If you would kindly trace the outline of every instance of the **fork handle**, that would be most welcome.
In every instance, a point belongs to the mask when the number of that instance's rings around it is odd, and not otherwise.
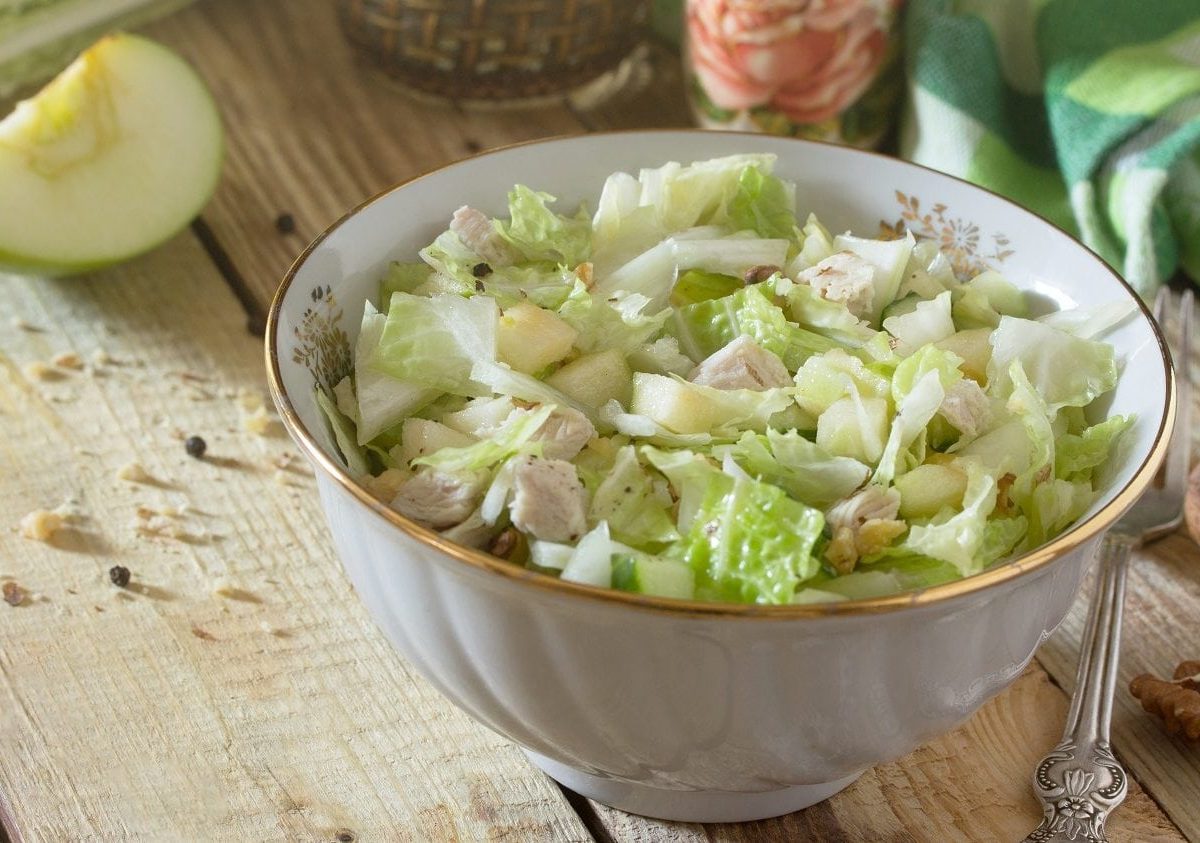
[[[1128,561],[1135,542],[1130,537],[1112,533],[1105,536],[1100,551],[1098,580],[1082,642],[1076,685],[1062,740],[1037,766],[1033,781],[1035,794],[1043,804],[1045,816],[1040,826],[1026,838],[1027,843],[1070,840],[1079,843],[1100,843],[1107,840],[1104,827],[1109,813],[1124,800],[1128,785],[1126,774],[1113,755],[1109,743],[1112,704],[1118,664],[1122,610]]]

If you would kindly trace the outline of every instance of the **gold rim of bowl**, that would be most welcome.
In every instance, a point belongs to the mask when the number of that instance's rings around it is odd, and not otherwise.
[[[277,350],[279,320],[283,302],[300,267],[320,244],[350,218],[384,196],[466,160],[488,156],[519,147],[601,135],[635,137],[646,134],[709,133],[701,129],[623,130],[559,136],[515,143],[452,161],[389,187],[354,207],[322,232],[291,264],[272,300],[265,331],[265,348],[269,387],[284,424],[306,455],[344,490],[371,511],[408,536],[470,567],[570,597],[674,615],[737,618],[787,619],[868,614],[916,606],[926,606],[981,591],[1035,572],[1112,526],[1149,485],[1168,447],[1177,401],[1176,382],[1165,340],[1141,297],[1094,253],[1098,271],[1105,272],[1126,290],[1150,324],[1162,360],[1167,391],[1155,443],[1127,484],[1099,511],[1046,544],[1015,559],[960,580],[888,596],[804,605],[774,605],[723,603],[655,597],[565,581],[509,563],[480,550],[459,544],[405,517],[372,495],[317,443],[303,423],[284,389]],[[995,192],[939,171],[869,150],[854,150],[839,146],[842,150],[885,158],[889,162],[928,171],[992,195],[1024,214],[1036,217],[1082,248],[1088,248],[1059,226]],[[837,147],[820,141],[791,139],[798,143]],[[721,132],[761,139],[759,133]]]

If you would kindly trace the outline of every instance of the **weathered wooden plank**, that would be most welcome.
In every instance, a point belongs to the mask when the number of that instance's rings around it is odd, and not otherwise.
[[[580,121],[563,105],[511,111],[472,111],[410,99],[396,84],[357,59],[339,32],[334,3],[324,0],[205,0],[146,29],[191,60],[213,90],[226,124],[228,146],[223,181],[204,218],[256,300],[268,302],[286,268],[308,241],[352,206],[388,186],[484,148],[545,136],[580,132]],[[296,231],[280,234],[274,223],[281,213],[291,214]]]
[[[1035,761],[1054,743],[1068,704],[1065,697],[1038,667],[1031,667],[1009,690],[985,706],[976,717],[957,730],[897,761],[870,770],[851,787],[824,803],[781,818],[755,823],[704,826],[648,820],[594,805],[601,827],[618,843],[650,841],[733,843],[815,840],[836,843],[843,841],[986,841],[1019,840],[1036,826],[1041,814],[1028,783]],[[1184,839],[1135,782],[1125,804],[1110,826],[1112,841],[1176,841]]]
[[[0,510],[10,528],[27,510],[70,502],[71,520],[50,545],[0,531],[0,576],[36,594],[25,606],[0,605],[0,812],[11,819],[13,840],[332,840],[342,828],[365,840],[591,839],[554,784],[532,769],[512,745],[468,720],[408,669],[370,622],[332,555],[310,475],[276,425],[263,437],[244,430],[237,392],[263,395],[261,340],[244,332],[244,315],[194,238],[186,234],[159,251],[120,269],[76,281],[36,281],[0,276],[0,292],[15,322],[0,322]],[[65,352],[77,353],[89,369],[59,368],[53,380],[38,379],[27,367]],[[202,462],[186,456],[180,434],[202,434],[209,454]],[[136,460],[154,480],[132,483],[115,477],[120,467]],[[106,572],[116,562],[133,571],[130,589],[114,587]]]

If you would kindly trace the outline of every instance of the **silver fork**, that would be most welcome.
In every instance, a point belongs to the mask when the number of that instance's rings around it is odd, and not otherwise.
[[[1033,777],[1034,792],[1043,805],[1045,816],[1038,828],[1025,838],[1026,843],[1056,842],[1099,843],[1106,841],[1105,823],[1111,811],[1123,801],[1128,787],[1127,775],[1112,753],[1109,740],[1112,705],[1118,666],[1122,610],[1130,551],[1171,533],[1181,523],[1189,462],[1191,391],[1189,370],[1193,301],[1191,289],[1182,295],[1179,320],[1179,341],[1172,346],[1177,382],[1177,417],[1167,455],[1154,483],[1103,539],[1099,555],[1099,578],[1082,642],[1076,685],[1061,742],[1039,762]],[[1163,287],[1155,301],[1154,316],[1165,333],[1164,317],[1169,293]]]

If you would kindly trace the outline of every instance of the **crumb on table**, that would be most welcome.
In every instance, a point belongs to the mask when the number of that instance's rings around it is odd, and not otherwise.
[[[116,473],[117,478],[124,481],[134,483],[148,483],[153,481],[152,477],[142,465],[136,461],[132,461],[122,466]]]
[[[14,581],[7,581],[3,583],[2,592],[4,601],[13,607],[17,607],[25,603],[29,596],[27,591]]]
[[[64,352],[55,356],[51,361],[55,367],[78,370],[83,368],[84,363],[81,357],[75,352]]]
[[[40,509],[27,513],[21,520],[19,526],[20,533],[24,538],[45,542],[51,541],[56,532],[64,526],[65,520],[60,513],[48,510]]]

